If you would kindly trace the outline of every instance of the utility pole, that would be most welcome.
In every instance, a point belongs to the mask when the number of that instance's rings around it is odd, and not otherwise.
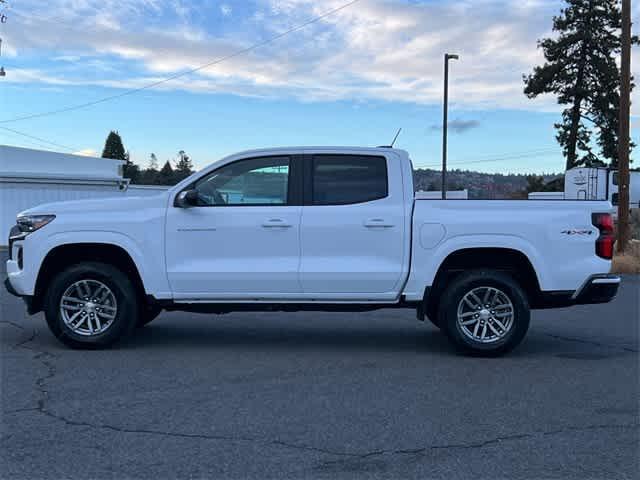
[[[0,24],[3,24],[7,22],[7,17],[4,13],[0,11]],[[1,64],[0,67],[0,77],[2,77],[6,76],[6,73],[3,66]],[[0,36],[0,58],[1,60],[2,52],[2,39]],[[0,7],[4,5],[5,4],[5,0],[0,0]]]
[[[459,59],[459,55],[446,53],[444,56],[444,91],[443,114],[443,135],[442,158],[442,185],[441,192],[443,201],[446,199],[446,193],[447,189],[446,184],[447,162],[447,144],[448,122],[448,87],[449,65],[449,60],[453,59],[455,60]]]
[[[0,77],[4,77],[6,74],[4,69],[3,66],[0,65]],[[1,52],[2,42],[2,38],[0,38],[0,59],[1,57]]]
[[[625,251],[629,240],[629,188],[630,178],[629,169],[630,131],[630,88],[631,38],[631,0],[622,0],[621,69],[621,76],[619,124],[618,181],[619,196],[618,213],[618,228],[617,249],[620,254]]]

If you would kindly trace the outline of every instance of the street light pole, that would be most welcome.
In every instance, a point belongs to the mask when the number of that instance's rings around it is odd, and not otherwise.
[[[449,60],[453,59],[455,60],[459,59],[459,55],[446,53],[444,56],[444,91],[443,114],[443,135],[442,158],[442,199],[446,200],[446,183],[447,161],[447,144],[448,122],[448,87],[449,65]]]
[[[622,0],[621,71],[621,76],[618,147],[618,166],[619,170],[618,179],[619,196],[618,211],[618,229],[617,250],[621,253],[625,251],[629,238],[629,180],[630,120],[630,80],[631,76],[630,67],[631,43],[631,0]]]

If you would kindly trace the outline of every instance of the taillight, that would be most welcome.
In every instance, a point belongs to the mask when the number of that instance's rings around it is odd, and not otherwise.
[[[595,246],[596,254],[600,257],[608,260],[612,259],[613,255],[615,238],[614,233],[614,224],[612,215],[608,213],[592,213],[592,224],[599,230],[600,234],[596,241]]]

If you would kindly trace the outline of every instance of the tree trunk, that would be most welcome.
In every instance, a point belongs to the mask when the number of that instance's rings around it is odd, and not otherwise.
[[[574,88],[575,96],[571,114],[571,124],[569,132],[569,136],[566,147],[567,155],[566,170],[575,167],[577,163],[577,143],[581,117],[581,104],[584,99],[583,92],[583,85],[587,59],[588,47],[587,37],[590,30],[590,19],[592,2],[589,2],[589,12],[586,13],[587,17],[586,25],[584,27],[582,44],[581,47],[578,71]]]
[[[567,150],[566,171],[577,165],[577,145],[578,131],[580,124],[580,119],[582,98],[580,95],[576,95],[572,109],[571,117],[571,124],[567,146],[566,145]],[[576,82],[577,86],[580,82]]]

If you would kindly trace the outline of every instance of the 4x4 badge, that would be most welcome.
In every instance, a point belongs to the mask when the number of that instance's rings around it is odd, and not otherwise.
[[[560,233],[570,235],[590,235],[594,234],[592,230],[581,230],[571,229],[569,230],[564,230]]]

